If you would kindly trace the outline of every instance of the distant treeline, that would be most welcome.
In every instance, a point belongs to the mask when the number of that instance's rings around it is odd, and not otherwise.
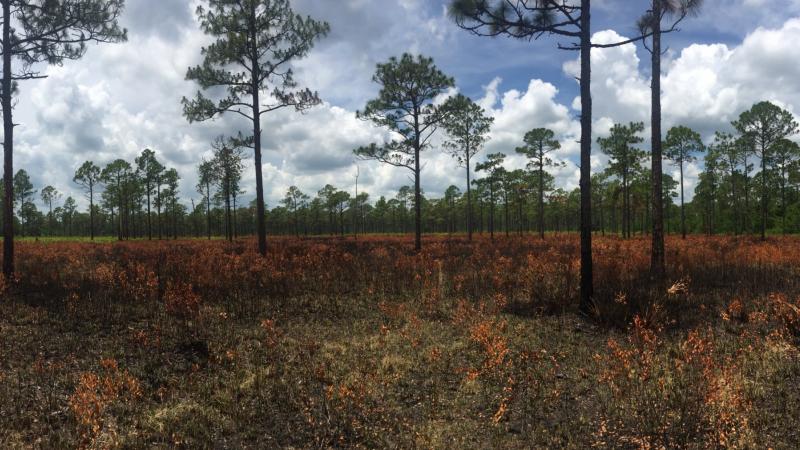
[[[187,202],[180,197],[178,172],[161,164],[152,150],[146,149],[131,163],[118,158],[101,169],[89,160],[76,171],[74,181],[84,188],[92,210],[79,211],[75,198],[62,196],[52,185],[36,189],[23,169],[14,176],[15,219],[17,234],[24,236],[116,236],[120,239],[222,236],[229,238],[257,233],[255,200],[242,205],[240,184],[244,165],[242,149],[220,138],[213,145],[213,159],[200,162],[197,190],[201,198]],[[665,156],[683,172],[687,164],[703,157],[705,167],[698,180],[693,200],[685,203],[685,230],[690,233],[752,233],[759,232],[800,233],[800,146],[786,138],[777,138],[764,148],[743,125],[752,111],[772,113],[769,123],[779,122],[786,112],[773,105],[762,102],[733,124],[740,134],[717,133],[712,144],[705,146],[696,132],[681,126],[670,129],[664,142]],[[506,170],[502,153],[491,154],[476,166],[478,177],[470,181],[472,201],[468,203],[465,190],[452,184],[440,198],[421,196],[422,226],[424,232],[465,233],[468,226],[468,211],[471,207],[472,230],[481,234],[578,231],[580,223],[580,191],[558,188],[549,169],[558,165],[544,156],[559,146],[548,129],[531,130],[516,151],[531,158],[527,169]],[[328,184],[310,195],[291,185],[279,205],[264,210],[269,233],[285,235],[340,235],[366,233],[412,233],[414,229],[414,188],[403,185],[394,197],[372,199],[368,192],[342,189]],[[610,158],[606,169],[592,176],[593,230],[598,233],[647,234],[651,228],[651,173],[646,164],[649,154],[636,146],[644,140],[637,135],[645,129],[641,123],[613,126],[608,137],[598,139],[602,151]],[[665,174],[663,185],[665,228],[668,233],[682,232],[681,182]],[[46,207],[40,212],[35,203],[37,196]]]

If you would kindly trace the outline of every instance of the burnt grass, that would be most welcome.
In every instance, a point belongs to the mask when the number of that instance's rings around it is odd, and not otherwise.
[[[647,274],[649,240],[598,238],[595,244],[596,309],[591,317],[577,313],[578,237],[564,234],[541,241],[533,236],[478,238],[472,243],[444,236],[427,238],[422,255],[413,252],[409,238],[376,236],[358,239],[273,239],[266,261],[254,254],[252,241],[96,244],[72,243],[20,244],[18,279],[5,281],[0,309],[0,448],[747,448],[800,448],[800,301],[800,240],[789,237],[762,242],[749,238],[713,237],[667,238],[669,281],[663,288],[650,285]]]

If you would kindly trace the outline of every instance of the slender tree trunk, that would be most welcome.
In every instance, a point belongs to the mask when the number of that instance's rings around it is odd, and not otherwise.
[[[296,203],[295,201],[294,210],[294,228],[295,236],[299,238],[299,215]]]
[[[744,179],[745,201],[745,205],[743,221],[743,227],[746,233],[751,233],[752,230],[750,216],[750,212],[749,193],[750,195],[748,169],[747,158],[745,154],[744,161]]]
[[[12,119],[12,74],[11,67],[12,51],[3,51],[3,68],[2,91],[2,109],[4,136],[4,202],[3,225],[4,244],[3,261],[3,273],[9,279],[14,273],[14,238],[13,221],[14,217],[13,206],[13,135],[14,127]],[[2,0],[3,16],[3,47],[10,46],[11,40],[10,0]]]
[[[20,208],[19,212],[20,224],[20,233],[22,237],[25,237],[25,223],[23,211],[24,209],[25,200],[25,196],[21,194],[20,199]]]
[[[122,192],[121,181],[118,175],[117,180],[117,185],[119,206],[118,215],[118,240],[121,241],[123,240],[123,230],[124,220],[123,222],[124,215],[123,211],[124,209],[123,194]]]
[[[761,217],[761,241],[765,240],[765,234],[767,218],[767,209],[768,205],[767,200],[766,160],[767,156],[767,149],[765,145],[762,145],[761,160],[761,176],[762,180]]]
[[[470,152],[467,148],[466,155],[466,162],[467,184],[467,211],[466,215],[467,219],[467,228],[468,240],[472,242],[472,205],[471,200],[470,159]]]
[[[94,240],[94,218],[93,195],[93,183],[89,184],[90,207],[90,240]]]
[[[622,232],[623,238],[630,238],[630,213],[629,196],[627,182],[627,170],[623,170],[623,203],[622,226]]]
[[[193,234],[195,238],[199,239],[201,231],[200,232],[200,227],[197,222],[196,211],[196,207],[194,199],[190,199],[191,203],[191,209],[192,213],[188,215],[191,219]]]
[[[664,206],[664,216],[665,232],[665,236],[669,235],[671,230],[670,225],[671,218],[670,213],[670,209],[671,204],[669,194],[668,192],[664,192],[663,198]]]
[[[258,246],[259,252],[262,256],[266,256],[267,243],[266,242],[266,226],[264,217],[265,212],[263,186],[262,169],[261,141],[260,122],[259,113],[256,111],[254,120],[255,146],[255,157],[257,204],[257,216]],[[254,105],[258,105],[258,100],[254,100]],[[257,92],[254,98],[258,98]],[[256,110],[259,108],[256,106]]]
[[[237,196],[235,190],[232,196],[233,203],[232,206],[232,218],[233,216],[232,223],[232,227],[233,237],[235,240],[238,236],[237,227],[237,220],[236,216],[237,208]]]
[[[267,248],[264,197],[262,169],[262,147],[261,136],[259,82],[260,77],[257,35],[259,30],[255,30],[255,24],[251,22],[249,31],[251,39],[251,49],[252,53],[250,56],[252,71],[251,69],[252,83],[251,90],[252,94],[253,120],[254,153],[256,176],[256,204],[258,241],[258,251],[262,256],[266,256]],[[250,2],[252,19],[256,18],[256,2]]]
[[[712,188],[711,192],[710,207],[710,221],[709,234],[711,235],[715,234],[716,226],[716,204],[715,200],[716,196],[716,189]]]
[[[48,213],[48,235],[51,236],[53,235],[52,231],[53,225],[52,203],[52,199],[48,199],[49,212]]]
[[[230,194],[228,191],[225,196],[226,221],[226,237],[229,242],[232,242],[233,238],[232,230],[231,213],[231,207]]]
[[[358,172],[355,181],[355,189],[354,208],[354,212],[353,214],[354,218],[353,231],[354,239],[357,240],[358,238],[358,222],[360,217],[360,213],[358,203]],[[358,171],[358,166],[357,169]]]
[[[735,179],[735,161],[730,161],[729,163],[731,167],[731,189],[733,212],[734,227],[734,231],[736,235],[740,234],[741,230],[741,221],[739,217],[739,199],[737,193]]]
[[[685,219],[685,211],[684,188],[684,177],[683,162],[681,159],[680,164],[680,172],[681,194],[681,228],[682,238],[686,240],[687,233]]]
[[[493,183],[490,182],[490,209],[489,224],[490,238],[493,242],[494,238],[494,233],[495,205],[494,188]]]
[[[146,186],[147,190],[147,220],[148,236],[148,240],[152,240],[152,232],[151,209],[151,187],[148,182]]]
[[[208,240],[211,240],[211,230],[210,197],[210,183],[206,183],[206,195],[207,217],[207,228]]]
[[[163,236],[162,235],[162,231],[161,208],[162,204],[161,193],[161,187],[160,176],[159,180],[156,185],[157,189],[156,194],[157,223],[158,233],[158,239],[161,240]]]
[[[591,38],[590,15],[591,4],[590,0],[581,0],[580,28],[581,32],[581,67],[580,80],[581,102],[581,152],[580,183],[581,205],[580,209],[581,223],[581,269],[580,292],[580,310],[587,314],[591,312],[593,292],[592,241],[591,208],[591,157],[592,135],[591,60]]]
[[[785,179],[785,174],[784,172],[785,164],[782,164],[781,171],[781,205],[782,225],[781,223],[782,230],[782,234],[786,236],[786,202]]]
[[[415,166],[414,170],[415,180],[415,250],[419,252],[422,248],[421,237],[422,232],[421,227],[421,189],[420,178],[421,174],[420,157],[421,143],[419,133],[419,114],[415,107],[414,127],[415,129]]]
[[[340,234],[341,237],[344,237],[344,212],[343,205],[340,204],[339,210]]]
[[[539,163],[539,187],[538,222],[539,234],[541,240],[545,239],[544,214],[544,183],[543,158],[541,145],[540,144]]]
[[[447,208],[447,212],[446,227],[449,238],[452,236],[454,229],[454,215],[453,202],[450,198],[447,203],[448,207]]]
[[[651,276],[655,283],[660,285],[664,283],[666,274],[665,263],[662,179],[662,154],[661,121],[661,35],[660,23],[662,7],[661,0],[653,0],[655,21],[653,21],[652,76],[651,96],[652,100],[651,109],[652,153],[651,157],[652,195],[652,238],[651,261]]]
[[[131,202],[128,207],[131,212],[129,222],[130,220],[129,233],[128,238],[133,237],[134,239],[137,238],[137,230],[138,232],[137,226],[136,213],[137,211],[135,201],[131,198]],[[140,218],[141,220],[141,213]]]

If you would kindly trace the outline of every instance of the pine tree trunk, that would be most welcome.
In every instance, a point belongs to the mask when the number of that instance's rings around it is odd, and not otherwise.
[[[469,149],[467,149],[466,154],[466,161],[467,183],[467,222],[467,228],[468,240],[472,242],[472,213],[470,177],[470,156]]]
[[[781,226],[783,235],[786,235],[786,200],[785,179],[785,175],[784,170],[785,164],[782,164],[781,173],[781,208],[782,222]]]
[[[91,182],[89,185],[90,207],[90,240],[94,240],[94,218],[93,195],[93,185]]]
[[[746,233],[751,233],[752,230],[750,216],[750,212],[749,193],[750,195],[748,168],[746,154],[744,160],[744,180],[745,200],[745,204],[743,222],[743,227]]]
[[[495,205],[494,188],[493,183],[490,182],[490,209],[489,224],[490,238],[493,242],[494,238],[494,233]]]
[[[207,230],[208,240],[211,240],[211,225],[210,202],[210,185],[208,182],[206,185],[206,193],[207,215]]]
[[[12,118],[12,75],[11,66],[12,52],[3,50],[2,108],[4,139],[4,202],[3,225],[4,244],[3,259],[3,274],[9,279],[14,273],[14,233],[13,224],[14,220],[13,203],[13,134],[14,128]],[[3,17],[3,46],[10,46],[11,38],[10,7],[11,1],[2,1]]]
[[[414,120],[415,124],[415,149],[415,164],[414,168],[415,186],[415,251],[420,252],[422,247],[421,238],[422,231],[421,226],[421,183],[420,178],[421,174],[420,157],[421,143],[419,133],[419,116],[416,110]]]
[[[229,242],[232,242],[233,238],[232,230],[231,215],[231,208],[230,195],[228,191],[225,197],[226,221],[226,237]]]
[[[765,234],[767,218],[767,205],[768,207],[767,198],[766,161],[767,155],[766,156],[767,151],[766,146],[762,145],[761,160],[762,195],[761,204],[762,213],[761,216],[761,240],[765,240]]]
[[[237,196],[235,192],[234,193],[232,197],[233,201],[232,210],[232,228],[233,238],[235,239],[238,237],[237,226],[236,211],[237,213]]]
[[[685,212],[684,189],[684,180],[683,161],[681,161],[680,166],[680,172],[681,194],[681,227],[682,239],[686,239],[687,233],[685,219]]]
[[[258,45],[257,38],[259,30],[255,29],[254,22],[256,15],[256,2],[250,2],[250,10],[252,22],[249,30],[251,41],[251,53],[250,57],[251,65],[251,85],[253,113],[253,123],[254,153],[256,176],[256,202],[258,245],[258,251],[262,256],[266,256],[267,248],[264,197],[262,169],[262,149],[260,116],[259,81],[261,77],[259,64]]]
[[[740,234],[741,230],[741,221],[739,217],[739,199],[737,195],[735,179],[735,161],[730,161],[731,169],[731,188],[733,209],[734,213],[733,215],[735,231],[734,231],[736,235]]]
[[[118,218],[118,240],[122,242],[123,238],[124,212],[124,206],[122,196],[122,191],[121,182],[119,176],[117,178],[118,199],[119,203]]]
[[[149,184],[147,186],[148,191],[147,194],[147,218],[148,236],[148,240],[152,240],[152,232],[151,209],[151,192],[150,194],[151,188]]]
[[[581,269],[580,292],[580,310],[587,315],[592,311],[593,283],[592,250],[591,202],[591,160],[592,132],[591,65],[591,53],[590,0],[581,0],[580,26],[581,30],[581,67],[580,80],[581,102],[581,153],[580,182],[581,204],[580,208],[581,224]]]
[[[665,282],[665,258],[662,189],[662,150],[661,127],[661,33],[660,25],[661,15],[661,0],[653,0],[655,21],[653,21],[652,76],[651,96],[652,100],[651,110],[652,148],[651,168],[652,184],[652,237],[651,260],[651,277],[656,284],[660,285]]]
[[[622,232],[623,238],[630,238],[630,213],[629,198],[627,182],[627,171],[623,171],[623,205],[622,228]]]
[[[162,235],[162,231],[161,208],[162,204],[161,195],[161,181],[160,176],[156,186],[157,188],[156,195],[157,223],[158,235],[158,239],[161,240],[163,236]]]

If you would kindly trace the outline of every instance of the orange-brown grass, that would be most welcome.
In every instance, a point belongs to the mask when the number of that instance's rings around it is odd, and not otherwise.
[[[344,447],[503,448],[558,447],[585,448],[795,448],[800,446],[800,369],[797,346],[800,335],[800,240],[793,238],[692,237],[667,239],[668,282],[660,287],[648,281],[649,243],[647,239],[595,238],[595,307],[591,318],[577,314],[579,243],[575,235],[560,235],[541,240],[532,236],[466,239],[440,236],[425,238],[423,252],[415,253],[408,237],[369,236],[352,239],[271,239],[268,257],[257,256],[253,240],[107,243],[20,243],[16,276],[0,283],[0,447],[89,448],[209,447],[216,448]]]

